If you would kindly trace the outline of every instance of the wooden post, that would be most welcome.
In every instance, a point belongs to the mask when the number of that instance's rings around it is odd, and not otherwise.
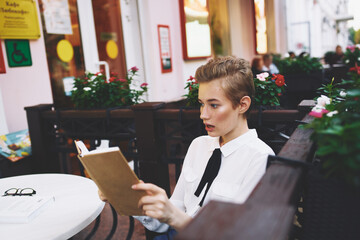
[[[140,178],[145,182],[149,182],[153,183],[167,191],[168,196],[170,196],[169,171],[167,163],[161,162],[160,148],[158,139],[157,139],[155,119],[154,120],[155,111],[163,107],[166,104],[162,102],[147,102],[142,104],[134,105],[132,108],[134,112],[135,120],[137,143],[139,154],[139,165]]]
[[[50,144],[55,142],[47,132],[46,124],[41,114],[45,111],[51,110],[52,106],[51,104],[41,104],[33,106],[29,107],[25,107],[27,118],[30,138],[31,140],[33,165],[33,169],[35,173],[39,173],[60,172],[60,163],[58,154],[54,151],[50,151],[54,147]]]
[[[170,198],[170,185],[168,164],[161,162],[161,156],[159,142],[157,138],[157,130],[155,118],[155,112],[166,104],[162,102],[147,102],[132,106],[134,112],[137,142],[137,145],[139,153],[139,171],[140,179],[146,182],[154,183],[156,185],[164,189]],[[157,234],[146,229],[145,228],[146,239],[150,240],[159,234]]]

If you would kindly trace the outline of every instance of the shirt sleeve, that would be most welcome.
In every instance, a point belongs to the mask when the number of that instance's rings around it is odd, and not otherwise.
[[[168,224],[162,223],[158,220],[147,216],[132,216],[136,219],[142,223],[144,227],[151,231],[160,233],[165,232],[168,230],[169,226]]]
[[[184,205],[184,201],[185,187],[186,187],[184,177],[184,171],[185,167],[188,163],[189,160],[190,162],[191,154],[192,150],[194,147],[193,141],[189,148],[184,160],[183,167],[177,183],[175,187],[174,191],[170,199],[171,203],[186,213],[186,209]],[[162,232],[166,232],[168,230],[169,226],[168,224],[162,223],[158,220],[147,216],[134,216],[134,218],[140,221],[148,230],[160,233]]]

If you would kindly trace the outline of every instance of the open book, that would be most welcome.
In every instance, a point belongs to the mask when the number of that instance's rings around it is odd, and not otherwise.
[[[88,150],[82,141],[74,141],[78,151],[78,157],[92,179],[96,184],[102,193],[105,195],[109,202],[119,214],[131,216],[134,215],[143,215],[142,210],[138,208],[138,202],[142,196],[146,195],[145,191],[137,191],[130,188],[134,184],[139,183],[139,180],[128,164],[128,163],[118,147],[114,147],[89,151]]]
[[[0,223],[28,223],[42,212],[46,208],[54,202],[55,198],[51,196],[6,196],[4,197],[0,197]]]

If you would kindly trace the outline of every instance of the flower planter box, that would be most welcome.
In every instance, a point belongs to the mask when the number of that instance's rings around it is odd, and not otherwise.
[[[308,99],[312,99],[317,96],[316,92],[319,87],[324,83],[324,75],[322,71],[318,71],[320,72],[316,72],[309,74],[289,74],[285,75],[285,79],[287,87],[284,95],[280,98],[281,106],[290,109],[296,109],[301,100]]]
[[[360,223],[359,219],[360,213],[360,189],[332,179],[327,179],[316,171],[314,170],[310,170],[306,178],[306,182],[304,200],[304,208],[302,228],[302,239],[360,239]]]

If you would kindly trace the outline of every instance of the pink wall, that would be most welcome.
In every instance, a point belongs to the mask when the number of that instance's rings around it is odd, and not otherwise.
[[[150,94],[149,95],[151,101],[168,101],[181,98],[181,96],[185,94],[184,88],[186,80],[190,75],[194,75],[196,68],[205,63],[205,60],[189,61],[184,61],[182,54],[182,46],[180,22],[179,1],[159,0],[153,0],[151,1],[140,1],[140,13],[144,45],[144,53],[145,63]],[[157,26],[158,24],[169,25],[170,32],[172,59],[173,69],[171,73],[161,73],[160,57],[159,48]]]
[[[0,90],[2,94],[2,100],[4,107],[5,116],[9,132],[13,132],[19,130],[27,128],[27,121],[24,107],[44,103],[53,103],[49,76],[44,41],[42,34],[42,26],[40,25],[41,38],[37,40],[30,40],[30,48],[33,66],[27,67],[9,67],[7,61],[4,40],[1,40],[5,63],[6,70],[6,74],[0,74]],[[38,11],[39,24],[41,22],[39,13]]]

